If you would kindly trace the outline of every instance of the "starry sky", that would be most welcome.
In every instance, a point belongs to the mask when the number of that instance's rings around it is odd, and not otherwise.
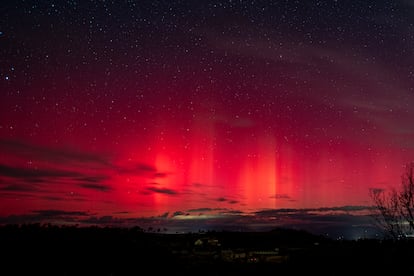
[[[372,203],[368,194],[371,189],[386,190],[399,185],[404,165],[414,159],[414,4],[411,0],[379,1],[235,1],[79,1],[13,1],[5,0],[0,10],[0,223],[40,222],[127,225],[153,222],[177,229],[195,229],[217,225],[256,229],[267,225],[323,223],[327,217],[343,226],[353,224],[361,218],[355,214],[368,212]]]

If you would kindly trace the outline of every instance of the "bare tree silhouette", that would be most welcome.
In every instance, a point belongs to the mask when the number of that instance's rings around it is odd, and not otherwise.
[[[401,185],[399,189],[393,189],[387,192],[381,189],[370,189],[370,195],[374,205],[374,218],[378,226],[383,230],[385,235],[393,239],[404,239],[410,237],[414,232],[414,161],[406,165],[405,171],[402,175],[401,180]]]

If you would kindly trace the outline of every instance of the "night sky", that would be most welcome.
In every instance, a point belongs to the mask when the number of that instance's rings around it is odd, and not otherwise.
[[[109,1],[6,1],[0,7],[0,223],[40,222],[114,225],[138,225],[153,222],[166,228],[194,230],[205,227],[228,227],[248,229],[260,229],[284,224],[295,225],[330,222],[344,227],[358,224],[358,213],[366,213],[372,204],[369,195],[370,189],[388,189],[399,186],[404,166],[414,158],[414,2],[409,0],[383,1]]]

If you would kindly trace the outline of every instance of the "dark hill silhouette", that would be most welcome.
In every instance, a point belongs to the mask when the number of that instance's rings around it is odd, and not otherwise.
[[[314,272],[327,275],[338,275],[342,273],[354,273],[364,269],[371,273],[382,273],[388,270],[395,272],[399,269],[403,271],[412,269],[409,265],[413,256],[414,243],[410,241],[375,240],[339,241],[301,231],[288,229],[277,229],[267,232],[216,232],[173,234],[146,232],[140,228],[81,227],[32,224],[33,225],[7,225],[0,228],[0,245],[2,256],[2,269],[11,271],[11,275],[139,275],[147,271],[154,275],[162,274],[199,275],[254,275],[284,271],[299,273],[304,269],[309,273]]]

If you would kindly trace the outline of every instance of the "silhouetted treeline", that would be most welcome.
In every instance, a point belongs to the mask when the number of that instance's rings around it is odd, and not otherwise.
[[[286,229],[277,229],[267,232],[217,232],[174,234],[167,234],[148,232],[139,227],[127,228],[98,227],[57,226],[51,225],[30,224],[26,225],[8,225],[0,227],[0,248],[2,256],[2,269],[12,271],[7,275],[141,275],[145,274],[210,275],[243,275],[276,274],[283,271],[300,274],[304,269],[307,273],[315,272],[326,275],[348,275],[363,270],[370,273],[382,273],[388,270],[394,273],[398,271],[413,272],[411,265],[414,254],[414,241],[408,240],[401,241],[366,239],[352,241],[342,240],[333,240],[301,231]],[[248,257],[251,252],[272,252],[272,250],[284,258],[282,262],[265,262],[251,263]],[[228,262],[223,256],[230,253],[239,258]]]

